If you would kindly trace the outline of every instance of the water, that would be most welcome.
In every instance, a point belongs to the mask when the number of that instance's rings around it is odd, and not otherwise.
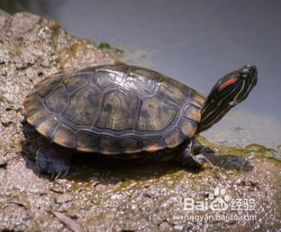
[[[0,4],[5,10],[25,9],[43,16],[57,20],[60,24],[74,35],[87,38],[96,42],[107,42],[116,47],[122,48],[126,51],[134,51],[133,63],[149,67],[166,74],[187,84],[199,90],[207,95],[215,81],[228,72],[238,68],[245,64],[255,64],[258,68],[258,84],[246,101],[242,103],[233,110],[219,123],[203,134],[211,140],[241,146],[251,143],[257,143],[272,147],[281,144],[281,90],[281,2],[274,0],[263,1],[263,0],[247,1],[239,0],[233,1],[215,0],[211,1],[205,0],[179,0],[175,1],[167,0],[117,0],[61,0],[25,0],[17,1],[5,0]]]

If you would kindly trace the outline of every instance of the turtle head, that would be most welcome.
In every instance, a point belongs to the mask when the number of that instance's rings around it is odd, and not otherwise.
[[[214,86],[206,100],[201,113],[201,122],[199,126],[199,132],[207,129],[222,118],[229,110],[237,104],[243,101],[248,95],[257,82],[257,70],[255,66],[249,65],[245,65],[240,69],[227,74],[219,80],[217,82]]]

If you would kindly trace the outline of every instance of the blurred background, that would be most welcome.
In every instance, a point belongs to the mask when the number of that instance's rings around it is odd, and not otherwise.
[[[241,103],[217,124],[203,134],[209,139],[216,142],[232,145],[244,146],[255,142],[272,148],[281,144],[281,13],[281,1],[271,0],[252,0],[248,1],[238,0],[234,1],[216,0],[211,1],[205,0],[174,0],[79,0],[0,0],[0,9],[12,14],[19,11],[28,11],[50,19],[54,19],[73,35],[86,38],[97,43],[106,42],[125,51],[125,60],[130,63],[151,68],[177,79],[207,95],[216,81],[225,74],[240,67],[245,64],[255,64],[258,68],[259,79],[256,87],[245,102]]]

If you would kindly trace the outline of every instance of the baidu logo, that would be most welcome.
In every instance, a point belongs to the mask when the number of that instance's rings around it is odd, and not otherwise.
[[[211,201],[210,206],[209,206],[211,210],[216,211],[223,211],[228,210],[229,206],[229,203],[231,199],[229,195],[226,194],[226,189],[222,188],[215,188],[213,193],[210,193],[208,197],[209,200]]]
[[[209,193],[208,198],[202,201],[197,201],[194,199],[189,197],[185,197],[183,200],[183,210],[188,211],[205,211],[209,210],[216,211],[237,210],[255,210],[255,199],[250,198],[245,199],[239,198],[231,198],[231,196],[227,194],[226,190],[227,189],[223,188],[216,187],[213,191]]]

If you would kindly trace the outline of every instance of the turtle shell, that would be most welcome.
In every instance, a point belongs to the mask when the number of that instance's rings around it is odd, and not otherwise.
[[[197,126],[200,121],[201,111],[205,98],[193,89],[179,82],[154,71],[134,66],[122,65],[104,65],[85,69],[76,72],[56,74],[40,82],[27,97],[24,103],[24,112],[27,122],[35,127],[38,132],[52,141],[62,146],[84,152],[95,152],[112,155],[126,153],[134,153],[146,151],[153,152],[169,148],[174,148],[190,140],[196,132]]]

